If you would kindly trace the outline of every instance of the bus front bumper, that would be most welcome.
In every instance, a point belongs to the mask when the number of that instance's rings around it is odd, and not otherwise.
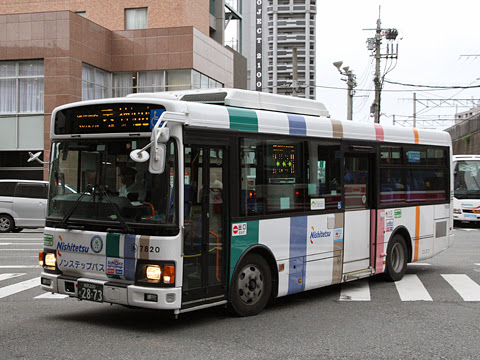
[[[41,272],[41,285],[42,289],[48,292],[62,294],[80,299],[78,291],[78,283],[80,282],[102,286],[103,294],[100,302],[104,302],[129,306],[162,310],[175,310],[181,308],[181,288],[167,288],[145,287],[134,285],[129,285],[107,281],[85,278],[77,278]]]
[[[462,213],[464,212],[460,213],[454,213],[453,216],[453,220],[456,221],[474,221],[472,222],[480,221],[480,214],[466,213]]]

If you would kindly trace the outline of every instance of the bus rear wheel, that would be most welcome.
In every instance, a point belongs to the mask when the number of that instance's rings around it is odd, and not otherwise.
[[[251,316],[256,315],[262,311],[267,304],[270,298],[272,287],[272,280],[270,268],[264,258],[257,254],[248,254],[240,263],[234,275],[231,290],[231,308],[238,316]]]
[[[385,273],[387,281],[398,281],[402,279],[406,271],[407,267],[407,253],[408,255],[406,244],[402,235],[396,234],[389,243],[387,250],[386,271]]]

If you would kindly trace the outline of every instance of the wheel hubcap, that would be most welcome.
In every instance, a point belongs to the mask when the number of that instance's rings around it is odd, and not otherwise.
[[[393,246],[392,253],[392,266],[393,270],[397,273],[401,272],[404,264],[405,259],[405,255],[403,249],[403,247],[398,243],[397,243]]]
[[[248,265],[239,274],[237,291],[240,298],[245,304],[253,305],[260,299],[263,292],[264,286],[263,279],[263,275],[257,267],[253,265]]]
[[[6,218],[1,218],[0,221],[0,230],[5,231],[10,227],[10,221]]]

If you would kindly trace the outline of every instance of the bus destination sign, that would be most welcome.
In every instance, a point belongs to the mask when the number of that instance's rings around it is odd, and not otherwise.
[[[150,132],[161,115],[166,110],[163,106],[155,104],[118,103],[120,104],[104,104],[90,105],[73,108],[69,108],[58,111],[55,118],[55,134],[59,135],[76,134],[124,133]]]

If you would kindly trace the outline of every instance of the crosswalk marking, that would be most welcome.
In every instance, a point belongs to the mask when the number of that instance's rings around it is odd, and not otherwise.
[[[7,286],[0,288],[0,299],[14,294],[29,289],[40,286],[40,277],[36,277],[38,278],[35,278],[18,283]]]
[[[35,297],[35,299],[64,299],[70,297],[67,295],[60,294],[54,293],[45,293],[41,295]]]
[[[27,268],[40,268],[40,266],[38,265],[2,265],[1,267],[0,265],[0,269],[10,269]]]
[[[0,274],[0,281],[9,279],[17,277],[24,275],[27,275],[24,273],[2,273],[4,274]]]
[[[442,274],[442,276],[459,294],[465,301],[480,301],[480,286],[465,274]]]
[[[405,274],[402,280],[395,282],[396,287],[402,301],[433,301],[430,295],[423,284],[420,280],[417,275],[413,274]]]
[[[370,301],[370,290],[368,281],[364,280],[359,281],[353,281],[348,283],[342,284],[341,292],[339,301]]]

